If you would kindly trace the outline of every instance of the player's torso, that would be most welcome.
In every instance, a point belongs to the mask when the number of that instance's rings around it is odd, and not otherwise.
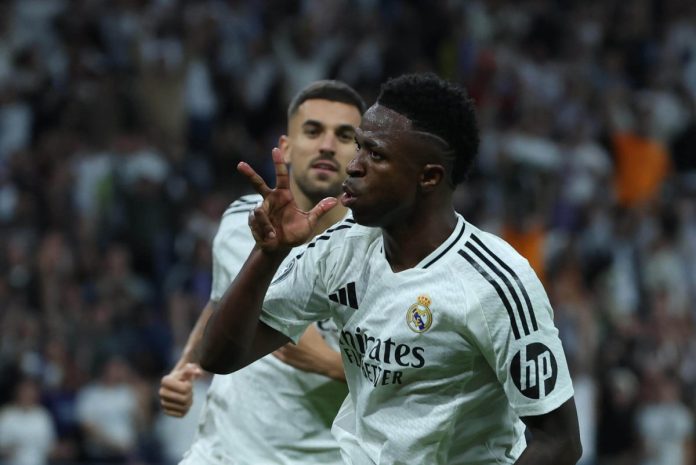
[[[339,463],[338,447],[330,432],[331,423],[347,392],[346,385],[323,376],[298,370],[282,362],[271,354],[231,375],[215,375],[211,384],[200,421],[194,452],[200,454],[216,463],[245,464],[272,464]],[[244,196],[230,206],[224,216],[215,244],[214,252],[218,261],[217,278],[223,285],[217,295],[222,295],[224,289],[241,267],[254,242],[246,224],[247,213],[261,200],[260,196]],[[330,319],[314,324],[333,350],[338,350],[338,329]]]
[[[464,246],[471,226],[461,221],[451,237],[416,267],[394,273],[386,259],[381,238],[376,239],[362,249],[350,251],[353,255],[368,257],[365,261],[351,260],[346,268],[331,276],[326,284],[334,320],[341,329],[339,341],[356,417],[354,434],[360,439],[361,445],[376,463],[475,463],[466,461],[452,462],[453,456],[458,455],[463,438],[476,438],[475,429],[497,423],[497,417],[508,414],[505,397],[492,369],[487,366],[480,351],[467,337],[466,319],[469,308],[478,304],[475,287],[469,286],[467,274],[472,271],[458,251]],[[464,422],[464,415],[473,419],[480,415],[483,425]],[[480,414],[487,409],[492,415]]]

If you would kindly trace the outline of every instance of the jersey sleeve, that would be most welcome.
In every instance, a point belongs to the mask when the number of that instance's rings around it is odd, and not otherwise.
[[[574,395],[572,384],[563,348],[553,321],[553,312],[545,290],[534,272],[526,261],[520,257],[515,260],[501,260],[492,255],[476,263],[481,279],[477,296],[478,302],[467,315],[467,325],[475,342],[500,383],[513,410],[520,416],[533,416],[545,414],[557,408]]]
[[[218,303],[234,278],[242,267],[254,245],[253,237],[247,223],[247,218],[249,211],[254,208],[255,204],[237,202],[232,204],[222,217],[218,231],[213,241],[212,253],[213,257],[213,273],[210,300]]]
[[[331,316],[330,311],[324,276],[328,269],[327,262],[329,247],[328,241],[316,239],[302,249],[294,249],[294,257],[288,257],[274,277],[264,300],[261,321],[287,336],[296,343],[307,327],[311,323],[327,319]]]

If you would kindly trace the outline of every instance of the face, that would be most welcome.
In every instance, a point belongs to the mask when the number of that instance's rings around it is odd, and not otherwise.
[[[371,226],[387,226],[395,221],[412,216],[415,212],[425,173],[424,168],[428,159],[427,155],[433,148],[414,131],[408,118],[388,108],[375,104],[364,114],[361,126],[356,132],[357,154],[347,167],[348,178],[344,184],[344,194],[341,198],[342,203],[351,209],[355,220],[361,224]]]
[[[342,191],[341,186],[345,176],[346,166],[355,154],[354,130],[360,123],[361,116],[358,108],[348,104],[320,99],[312,99],[302,103],[289,122],[288,135],[281,138],[281,149],[284,153],[285,161],[291,164],[291,186],[299,203],[303,196],[312,206],[322,199],[329,196],[338,197]]]

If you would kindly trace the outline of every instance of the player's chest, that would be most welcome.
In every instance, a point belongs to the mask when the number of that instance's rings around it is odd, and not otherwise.
[[[355,266],[340,275],[336,275],[327,288],[328,298],[336,324],[340,327],[339,345],[347,370],[360,371],[366,381],[374,385],[399,384],[431,376],[445,367],[460,366],[468,345],[462,335],[463,315],[466,308],[466,292],[445,269],[441,271],[414,269],[396,274],[372,263],[361,267]]]

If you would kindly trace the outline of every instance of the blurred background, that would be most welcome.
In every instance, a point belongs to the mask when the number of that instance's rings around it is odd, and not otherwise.
[[[505,238],[529,259],[548,289],[574,378],[584,446],[583,465],[692,465],[696,384],[696,2],[675,0],[577,1],[546,0],[436,1],[360,0],[7,0],[0,3],[0,464],[11,465],[96,463],[119,460],[134,464],[176,463],[196,428],[195,410],[184,420],[163,419],[156,396],[160,377],[170,369],[210,292],[212,239],[225,206],[249,189],[234,168],[243,159],[270,176],[270,150],[284,131],[288,98],[313,79],[338,78],[354,86],[371,105],[383,80],[406,72],[430,70],[467,86],[478,107],[482,137],[479,161],[467,184],[457,191],[457,208],[470,221]],[[203,400],[205,384],[200,384],[196,399]]]

